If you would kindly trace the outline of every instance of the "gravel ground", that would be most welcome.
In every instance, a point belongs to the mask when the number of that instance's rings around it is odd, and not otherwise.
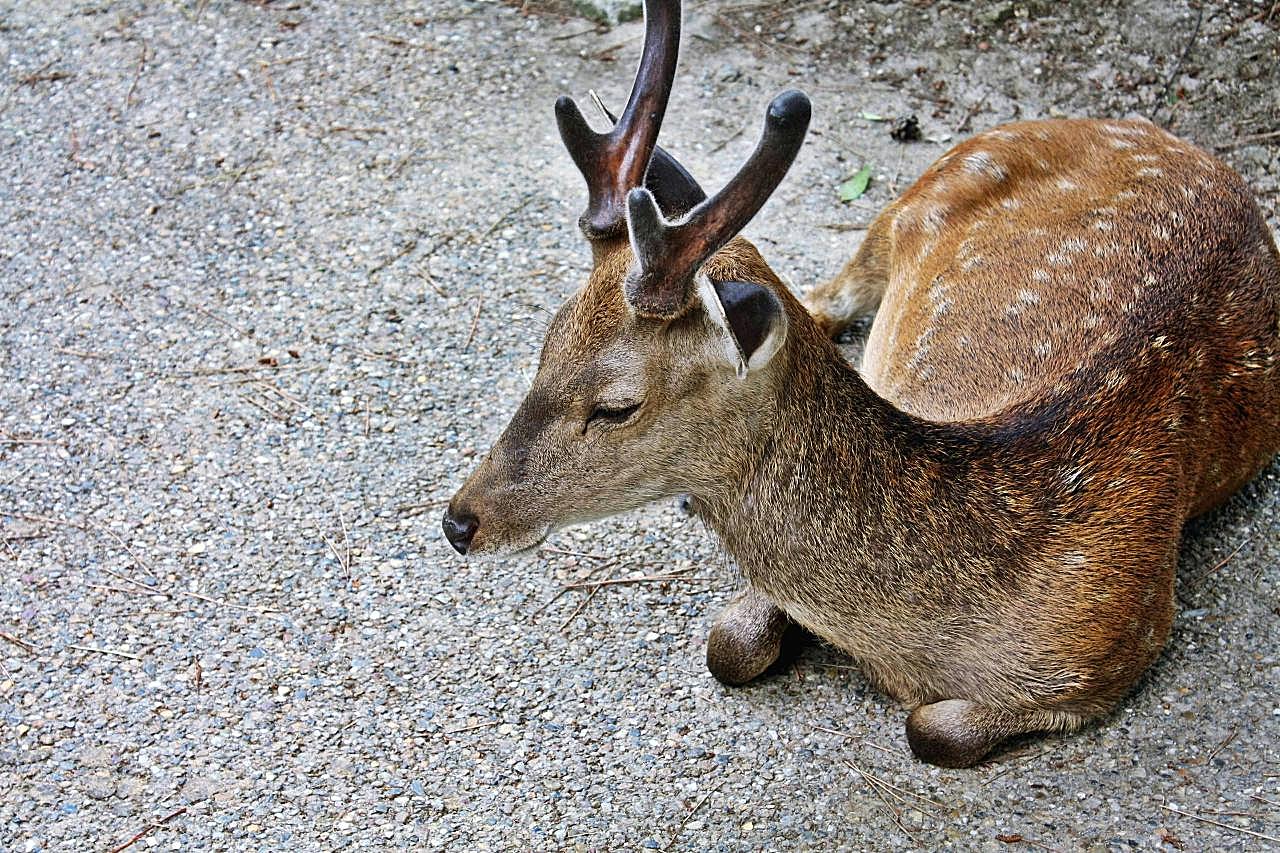
[[[703,670],[704,634],[737,581],[707,534],[668,505],[556,536],[539,556],[483,564],[457,559],[438,535],[439,510],[511,413],[534,365],[547,315],[581,279],[589,258],[572,224],[585,195],[550,118],[554,95],[596,87],[615,106],[624,99],[641,32],[636,24],[602,30],[555,7],[487,2],[22,2],[0,1],[0,293],[0,850],[110,850],[145,832],[132,849],[891,849],[1263,849],[1280,843],[1280,466],[1274,465],[1229,506],[1190,530],[1179,584],[1184,606],[1165,657],[1106,724],[1075,737],[1030,739],[973,772],[928,768],[906,755],[902,710],[870,688],[845,657],[809,642],[760,683],[729,691]],[[769,95],[796,84],[815,97],[814,134],[791,177],[749,232],[800,287],[833,273],[858,243],[861,225],[944,148],[940,141],[901,145],[862,114],[919,115],[926,137],[944,141],[1018,116],[1152,114],[1242,170],[1275,228],[1280,202],[1280,14],[1272,2],[792,3],[708,0],[689,12],[684,65],[663,140],[714,188],[747,156]],[[833,187],[867,161],[876,169],[867,197],[841,207]],[[562,583],[676,571],[681,579],[562,592]]]

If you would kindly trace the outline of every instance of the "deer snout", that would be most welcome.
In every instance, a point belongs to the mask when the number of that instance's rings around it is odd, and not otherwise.
[[[446,538],[454,549],[460,554],[466,555],[470,549],[472,541],[479,527],[479,520],[475,515],[465,511],[456,511],[451,507],[445,511],[442,520],[442,527]]]

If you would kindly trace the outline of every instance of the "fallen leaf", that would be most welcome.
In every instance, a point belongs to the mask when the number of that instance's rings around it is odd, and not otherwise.
[[[860,198],[867,190],[872,174],[871,166],[868,164],[859,169],[856,173],[839,185],[838,193],[840,201],[846,203]]]
[[[1003,843],[1010,844],[1022,842],[1025,839],[1019,834],[997,834],[996,839]]]

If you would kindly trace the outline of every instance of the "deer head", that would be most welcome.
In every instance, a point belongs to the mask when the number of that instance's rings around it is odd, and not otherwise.
[[[810,118],[809,100],[799,91],[784,91],[769,104],[760,141],[748,161],[720,192],[709,200],[681,165],[655,145],[675,72],[680,28],[679,0],[647,0],[645,45],[629,101],[610,133],[593,132],[570,97],[557,100],[556,113],[562,139],[587,182],[589,202],[579,224],[593,251],[593,271],[585,284],[561,307],[549,327],[533,385],[503,434],[452,501],[443,519],[444,534],[460,553],[506,554],[537,546],[551,530],[626,511],[682,492],[697,495],[723,481],[725,469],[739,466],[773,407],[789,325],[808,316],[751,244],[737,236],[779,184],[800,149]]]

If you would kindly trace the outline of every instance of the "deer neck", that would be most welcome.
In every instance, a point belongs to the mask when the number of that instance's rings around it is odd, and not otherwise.
[[[983,444],[968,427],[927,423],[902,412],[874,392],[828,342],[815,340],[790,349],[786,376],[769,408],[768,427],[753,435],[750,452],[737,456],[737,466],[706,496],[699,495],[700,513],[720,538],[752,584],[773,595],[803,594],[807,587],[830,579],[815,572],[816,565],[838,574],[843,588],[865,586],[879,596],[886,595],[886,583],[901,584],[903,566],[937,559],[936,548],[930,558],[929,528],[946,525],[952,549],[964,550],[966,545],[944,519],[1001,512],[999,507],[984,506],[981,468],[971,457]]]

